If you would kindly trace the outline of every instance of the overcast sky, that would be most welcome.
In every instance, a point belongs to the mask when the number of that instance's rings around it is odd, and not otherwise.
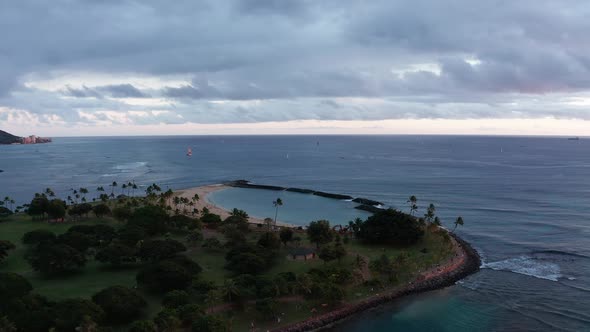
[[[590,135],[590,4],[585,0],[554,1],[532,0],[483,1],[307,0],[176,0],[172,1],[130,0],[8,0],[0,2],[0,128],[21,135],[36,134],[57,136],[142,134],[339,133],[390,133],[531,134]]]

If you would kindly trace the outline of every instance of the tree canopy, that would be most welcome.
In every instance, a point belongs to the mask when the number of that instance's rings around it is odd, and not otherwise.
[[[416,219],[412,216],[393,209],[389,209],[378,212],[371,216],[364,222],[360,226],[356,236],[365,242],[370,243],[374,243],[396,245],[410,245],[415,243],[422,238],[424,232]]]
[[[307,233],[309,240],[313,243],[318,247],[323,244],[331,242],[333,237],[333,233],[329,221],[325,220],[320,220],[316,221],[312,221],[309,225],[307,229]]]
[[[147,306],[147,302],[141,297],[137,291],[123,286],[111,286],[99,292],[92,296],[92,300],[101,307],[105,314],[105,318],[110,322],[121,323],[127,323],[134,320],[136,318],[141,314],[143,309]]]

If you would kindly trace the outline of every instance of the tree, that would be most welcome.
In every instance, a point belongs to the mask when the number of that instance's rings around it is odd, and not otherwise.
[[[333,253],[335,258],[340,262],[343,257],[347,255],[347,252],[342,243],[339,235],[337,235],[335,243],[333,249]]]
[[[413,215],[415,211],[416,212],[418,208],[417,204],[417,200],[416,196],[412,195],[413,196],[410,196],[407,202],[409,204],[410,208],[410,214]]]
[[[92,239],[86,234],[74,231],[72,232],[69,231],[65,233],[58,236],[55,242],[57,243],[64,244],[72,248],[73,248],[82,253],[86,251],[86,250],[93,245]]]
[[[48,230],[39,229],[37,230],[29,231],[23,235],[22,242],[25,244],[33,245],[34,244],[38,244],[38,243],[47,241],[50,242],[56,239],[56,235],[52,232]]]
[[[333,246],[323,246],[319,252],[318,256],[321,259],[325,262],[329,262],[336,259],[337,258],[334,250]]]
[[[59,199],[54,199],[48,202],[47,211],[46,211],[50,219],[61,219],[65,217],[66,209],[66,203],[63,201]]]
[[[294,231],[290,228],[283,228],[280,232],[279,237],[280,235],[281,242],[286,246],[288,242],[290,242],[293,238]]]
[[[436,207],[431,203],[427,209],[426,215],[425,213],[424,215],[424,219],[425,217],[426,221],[431,222],[433,221],[435,217]]]
[[[84,255],[77,250],[65,244],[41,243],[26,257],[33,269],[47,275],[51,275],[75,271],[76,270],[84,266],[86,262]]]
[[[114,266],[120,266],[125,263],[135,263],[137,258],[137,251],[134,247],[130,247],[122,243],[111,243],[106,247],[97,252],[95,256],[95,259],[103,263],[109,263]]]
[[[169,217],[165,210],[161,207],[152,205],[147,205],[149,206],[142,207],[138,209],[134,212],[132,217],[128,220],[128,225],[133,225],[143,227],[149,235],[153,235],[162,234],[166,232]]]
[[[240,217],[247,220],[249,217],[249,216],[246,211],[239,209],[235,208],[230,212],[231,216]]]
[[[172,257],[177,254],[181,252],[188,250],[183,244],[178,241],[171,239],[166,239],[164,240],[147,240],[143,242],[139,250],[138,255],[142,261],[149,261],[153,262]]]
[[[216,225],[217,223],[217,225],[221,223],[221,218],[219,215],[211,213],[204,213],[201,218],[201,222],[205,224]]]
[[[212,237],[213,238],[209,238],[205,239],[201,247],[212,250],[217,250],[221,248],[222,246],[221,242],[216,238]]]
[[[93,208],[91,204],[87,203],[83,203],[81,204],[77,204],[73,206],[71,206],[68,210],[68,214],[71,216],[81,217],[82,215],[87,216],[89,212],[91,212]]]
[[[238,286],[234,280],[232,279],[226,279],[220,289],[221,294],[222,298],[229,302],[231,302],[236,299],[240,296],[240,290]]]
[[[258,274],[262,272],[269,267],[266,262],[264,258],[254,253],[248,252],[243,252],[238,254],[231,257],[226,265],[226,268],[235,272],[239,274]]]
[[[442,224],[440,219],[437,215],[434,219],[433,224],[437,226],[441,226]]]
[[[14,244],[9,241],[1,240],[0,241],[0,262],[1,262],[8,256],[8,252],[11,250],[13,250],[17,247]]]
[[[4,218],[12,215],[13,213],[14,212],[7,208],[6,207],[0,206],[0,218]],[[0,201],[1,204],[3,202],[1,201]],[[18,211],[18,208],[17,209]]]
[[[256,310],[261,314],[263,318],[269,320],[274,319],[275,315],[276,317],[277,304],[275,300],[271,298],[263,298],[265,299],[260,299],[256,301],[255,306]]]
[[[105,313],[105,317],[108,322],[123,323],[127,323],[133,320],[139,316],[147,305],[147,302],[141,297],[137,291],[123,286],[111,286],[99,292],[92,296],[93,302],[99,305]]]
[[[107,206],[104,202],[93,207],[92,211],[93,211],[97,218],[102,218],[102,217],[111,215],[111,210],[108,205]]]
[[[460,216],[459,216],[454,223],[454,227],[452,232],[454,232],[457,227],[458,226],[462,226],[464,225],[464,221],[462,217]]]
[[[49,201],[45,195],[39,195],[32,199],[26,212],[34,218],[39,216],[43,217],[47,211],[49,203]]]
[[[0,299],[7,302],[12,299],[21,297],[26,295],[32,290],[32,286],[28,280],[22,276],[18,274],[10,272],[0,272]]]
[[[414,217],[393,209],[389,209],[378,212],[371,216],[361,225],[357,237],[368,243],[396,245],[410,245],[415,243],[424,236],[424,231]]]
[[[233,224],[228,224],[223,226],[221,230],[227,240],[227,241],[226,245],[231,246],[237,245],[243,243],[247,241],[245,234],[245,232],[239,229],[237,225]]]
[[[186,240],[187,243],[192,246],[196,246],[199,241],[203,240],[203,236],[201,232],[196,230],[193,230],[187,235]]]
[[[17,330],[16,325],[9,320],[8,319],[6,316],[1,316],[0,319],[0,332],[16,332]]]
[[[122,242],[130,246],[135,247],[139,241],[147,237],[147,231],[142,227],[134,225],[126,225],[119,229],[117,235],[117,239]]]
[[[163,297],[162,303],[164,307],[169,308],[176,309],[180,307],[190,303],[190,296],[186,291],[182,290],[174,290],[165,294],[164,299]]]
[[[278,237],[275,233],[271,232],[264,232],[260,237],[257,243],[260,246],[269,249],[276,249],[280,248],[280,241]]]
[[[309,240],[313,243],[315,243],[318,249],[320,245],[332,242],[333,234],[329,221],[325,220],[319,220],[317,221],[312,221],[309,225],[307,229],[307,233]]]
[[[157,332],[157,327],[152,321],[148,320],[139,320],[132,323],[129,329],[129,332]]]
[[[283,205],[283,202],[281,198],[277,198],[277,199],[273,201],[273,205],[275,206],[275,212],[274,225],[276,226],[277,219],[278,213],[278,211],[279,207]]]
[[[157,327],[152,321],[148,320],[139,320],[132,323],[129,329],[129,332],[157,332]]]
[[[207,332],[227,332],[232,330],[227,327],[227,323],[221,318],[217,316],[207,315],[201,315],[200,317],[192,322],[191,329],[192,331]]]
[[[53,311],[55,315],[55,327],[60,331],[73,331],[82,324],[85,320],[89,319],[94,322],[98,322],[102,320],[104,313],[102,309],[96,304],[91,301],[84,299],[68,299],[57,303],[55,306]]]
[[[202,270],[200,266],[195,262],[184,256],[177,256],[173,258],[160,261],[149,265],[140,270],[136,277],[137,282],[153,291],[162,292],[166,292],[179,289],[186,289],[191,283],[194,276]]]
[[[119,207],[115,207],[112,211],[112,214],[115,219],[119,221],[126,221],[130,219],[133,214],[133,212],[130,207],[117,206]]]
[[[54,320],[55,316],[53,312],[54,304],[46,299],[45,297],[35,294],[28,294],[23,296],[17,297],[10,301],[6,301],[6,298],[1,298],[4,300],[0,302],[0,308],[4,303],[6,307],[0,309],[4,314],[5,312],[12,322],[22,331],[45,332],[50,330],[50,328],[55,326]]]

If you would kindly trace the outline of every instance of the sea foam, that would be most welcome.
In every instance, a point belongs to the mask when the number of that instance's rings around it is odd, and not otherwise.
[[[482,268],[487,268],[499,271],[509,271],[515,273],[534,277],[553,281],[557,281],[562,276],[560,267],[556,264],[537,260],[529,256],[521,256],[500,261],[482,264]]]

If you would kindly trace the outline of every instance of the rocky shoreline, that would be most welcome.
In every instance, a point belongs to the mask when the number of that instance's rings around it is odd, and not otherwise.
[[[354,304],[337,309],[331,312],[280,328],[272,330],[274,332],[298,332],[320,330],[331,327],[357,314],[376,307],[383,304],[396,300],[404,296],[440,289],[453,285],[458,281],[478,271],[481,265],[481,260],[476,250],[468,243],[455,234],[449,233],[458,244],[460,249],[465,253],[465,259],[460,266],[448,272],[426,280],[420,281],[414,281],[409,284],[382,295],[372,297]]]
[[[373,200],[365,198],[355,198],[349,195],[340,194],[317,191],[309,189],[299,188],[284,187],[268,185],[254,184],[247,180],[236,180],[223,184],[232,187],[258,189],[295,192],[305,194],[310,194],[327,198],[342,200],[349,200],[361,204],[354,208],[374,213],[380,210],[383,203]]]

